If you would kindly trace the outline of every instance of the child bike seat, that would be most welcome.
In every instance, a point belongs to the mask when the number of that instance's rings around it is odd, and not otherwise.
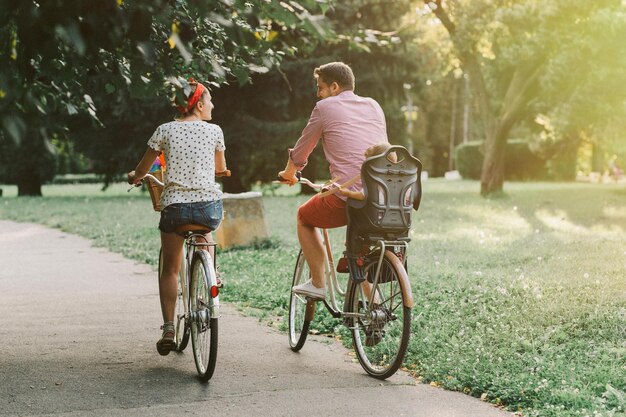
[[[411,212],[419,208],[422,193],[421,186],[422,163],[410,154],[407,149],[401,146],[391,146],[388,150],[381,154],[373,156],[365,160],[361,169],[361,176],[364,200],[347,199],[347,206],[348,225],[347,230],[347,254],[351,275],[358,281],[364,279],[362,265],[357,265],[357,261],[364,245],[369,245],[380,240],[398,240],[409,241],[408,234],[411,224]]]
[[[417,210],[421,200],[421,178],[422,165],[420,161],[414,157],[402,146],[392,146],[384,153],[366,159],[361,168],[361,177],[364,196],[364,201],[348,199],[348,208],[349,226],[354,226],[362,233],[375,236],[400,235],[405,234],[411,226],[411,213],[413,209]],[[390,155],[395,153],[396,157],[396,163]]]

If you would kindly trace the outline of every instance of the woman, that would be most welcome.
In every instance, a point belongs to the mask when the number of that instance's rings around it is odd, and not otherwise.
[[[128,183],[137,184],[148,172],[154,160],[163,152],[167,166],[163,179],[165,184],[161,199],[162,210],[159,226],[161,237],[163,269],[159,281],[159,293],[164,324],[161,338],[157,343],[157,351],[162,355],[166,355],[175,348],[175,330],[174,319],[177,294],[177,278],[182,259],[184,238],[174,232],[178,226],[191,223],[203,225],[215,231],[222,219],[222,194],[215,180],[215,173],[226,172],[225,147],[223,133],[219,126],[204,122],[211,120],[213,107],[209,90],[202,84],[191,81],[190,85],[192,90],[184,103],[179,103],[177,107],[181,114],[179,118],[159,126],[148,142],[148,148],[135,170],[128,173]],[[206,234],[207,241],[212,241],[210,234]]]

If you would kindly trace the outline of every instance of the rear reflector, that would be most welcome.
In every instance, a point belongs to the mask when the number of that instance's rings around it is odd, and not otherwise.
[[[214,298],[218,296],[219,292],[218,286],[212,286],[210,290],[210,294],[212,298]]]

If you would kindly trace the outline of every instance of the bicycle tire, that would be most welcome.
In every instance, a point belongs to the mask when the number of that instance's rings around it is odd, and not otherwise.
[[[311,319],[314,313],[315,306],[315,302],[307,300],[304,296],[296,294],[290,291],[290,299],[288,323],[288,328],[289,343],[290,347],[294,352],[298,352],[303,346],[307,337]],[[301,249],[300,250],[294,270],[292,282],[292,287],[303,283],[310,278],[310,271]]]
[[[368,282],[372,280],[379,263],[378,258],[366,265],[365,270],[366,282],[361,284],[351,280],[346,297],[345,313],[361,313],[363,317],[346,319],[352,335],[353,347],[360,364],[369,375],[379,379],[385,379],[393,375],[399,368],[404,360],[410,337],[411,315],[410,301],[405,299],[405,295],[410,293],[410,288],[404,288],[408,283],[404,280],[399,278],[401,273],[405,273],[401,262],[393,253],[386,251],[382,263],[379,280],[375,288]],[[370,293],[375,291],[377,295],[377,301],[370,306],[362,285],[367,285],[371,286]]]
[[[199,250],[194,253],[191,266],[190,305],[190,328],[194,359],[200,380],[206,382],[212,377],[216,365],[218,342],[218,318],[213,308],[219,305],[219,296],[211,298],[210,289],[217,284],[216,277],[211,258],[208,252],[203,250]]]
[[[185,318],[187,311],[188,287],[183,286],[186,279],[186,271],[185,248],[183,245],[183,258],[181,262],[177,284],[176,315],[174,319],[175,331],[175,340],[176,346],[175,351],[182,352],[188,344],[190,331]],[[160,248],[158,262],[158,279],[160,280],[163,266],[162,263],[162,248]]]
[[[182,352],[187,347],[190,336],[190,327],[187,320],[189,305],[189,280],[187,268],[186,253],[186,246],[183,244],[183,254],[179,271],[177,291],[177,309],[176,332],[176,352]]]

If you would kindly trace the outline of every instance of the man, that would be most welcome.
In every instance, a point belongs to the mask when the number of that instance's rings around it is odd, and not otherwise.
[[[289,150],[289,156],[286,168],[278,174],[285,182],[292,185],[297,182],[296,171],[303,169],[307,162],[309,156],[321,138],[325,156],[330,166],[330,178],[337,178],[337,183],[342,184],[360,174],[361,166],[365,159],[364,154],[367,148],[379,143],[388,141],[384,114],[379,104],[374,99],[357,96],[354,92],[355,79],[350,66],[340,62],[332,62],[315,69],[314,74],[317,84],[317,97],[321,99],[314,108],[308,122],[294,148]],[[294,292],[317,299],[325,299],[324,250],[320,235],[315,228],[335,228],[347,225],[346,210],[346,197],[338,193],[324,197],[314,196],[299,208],[297,219],[297,231],[300,244],[311,273],[312,280],[293,288]],[[348,188],[355,191],[361,188],[361,181],[357,181]]]

